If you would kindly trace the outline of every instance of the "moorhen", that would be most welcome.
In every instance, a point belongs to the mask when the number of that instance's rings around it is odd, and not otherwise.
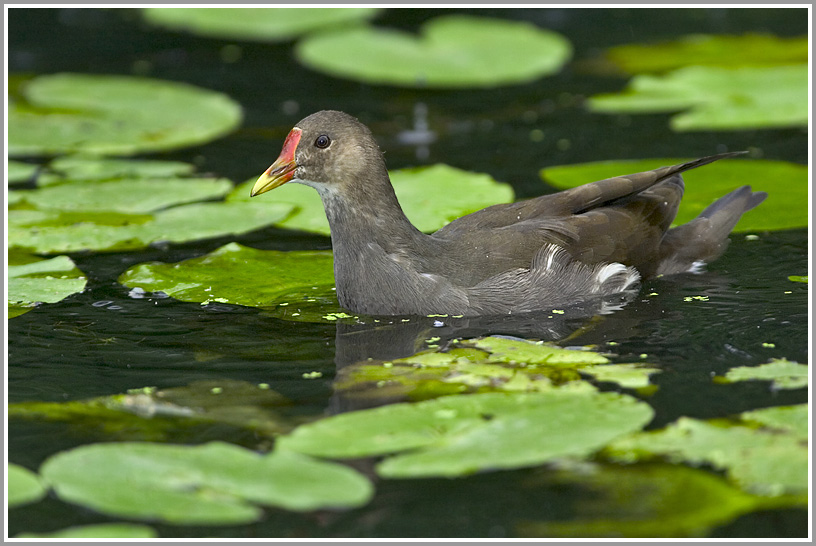
[[[723,153],[660,169],[602,180],[560,192],[510,204],[497,204],[455,220],[429,236],[417,230],[404,214],[389,179],[384,158],[369,129],[353,117],[338,111],[320,111],[301,120],[288,134],[279,157],[258,180],[250,192],[253,197],[291,181],[314,187],[321,197],[330,226],[338,303],[352,312],[373,315],[415,315],[444,314],[470,316],[510,314],[549,310],[596,298],[604,298],[638,289],[640,278],[689,271],[720,256],[728,245],[728,236],[743,213],[758,205],[767,195],[744,186],[715,201],[691,222],[670,229],[685,187],[680,173],[738,153]]]

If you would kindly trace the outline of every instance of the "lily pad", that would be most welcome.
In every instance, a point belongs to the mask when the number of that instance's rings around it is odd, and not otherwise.
[[[150,179],[182,177],[191,175],[196,168],[192,165],[187,163],[172,161],[137,159],[93,158],[77,156],[66,156],[54,160],[48,164],[48,171],[40,175],[37,179],[37,185],[43,186],[68,180],[97,180],[146,178]]]
[[[612,393],[555,391],[526,394],[493,393],[451,396],[410,404],[397,404],[334,416],[296,428],[292,433],[277,440],[279,448],[323,457],[344,458],[394,454],[377,465],[378,475],[391,478],[409,478],[439,476],[460,476],[479,471],[534,466],[565,456],[582,457],[590,455],[618,436],[639,429],[651,419],[653,412],[649,406],[628,396]]]
[[[12,96],[9,101],[8,128],[8,155],[53,155],[79,152],[100,155],[130,155],[147,152],[168,150],[205,143],[229,133],[240,124],[242,116],[241,107],[225,95],[187,84],[135,77],[62,73],[37,77],[22,85],[20,97]]]
[[[784,359],[772,359],[768,363],[757,366],[741,366],[730,369],[724,377],[717,377],[718,381],[727,383],[750,380],[765,380],[772,381],[772,389],[792,389],[808,387],[808,374],[809,366]]]
[[[808,65],[804,64],[758,68],[748,67],[726,68],[719,67],[693,66],[681,68],[661,76],[637,75],[630,82],[627,89],[620,93],[596,95],[589,99],[588,106],[591,111],[605,113],[657,113],[683,111],[670,119],[670,127],[676,131],[740,130],[808,126]]]
[[[430,166],[389,172],[395,192],[406,215],[418,229],[424,232],[433,232],[459,217],[497,203],[512,202],[514,195],[511,186],[496,181],[486,174],[469,172],[442,164]],[[330,235],[330,231],[321,200],[313,188],[299,184],[286,184],[270,194],[268,201],[290,204],[297,207],[295,213],[276,225],[282,227]],[[248,200],[254,179],[237,187],[227,199],[241,201]]]
[[[780,428],[771,428],[774,420],[779,421],[779,414],[770,418],[760,416],[766,426],[758,429],[738,424],[709,422],[683,417],[662,430],[637,434],[614,441],[609,451],[627,460],[664,456],[675,462],[687,462],[693,464],[708,464],[726,471],[727,476],[744,489],[755,494],[770,496],[806,493],[808,486],[808,455],[807,440],[790,430],[797,428],[803,409],[788,414],[794,424]],[[758,419],[756,414],[748,414],[749,421]]]
[[[271,224],[290,213],[291,207],[283,204],[267,203],[197,203],[146,214],[130,214],[105,211],[96,213],[86,212],[11,210],[8,214],[8,238],[10,247],[18,247],[41,253],[72,252],[87,250],[109,251],[139,249],[158,242],[183,242],[249,232]]]
[[[7,496],[9,508],[35,502],[43,498],[46,493],[46,489],[43,485],[39,476],[33,472],[19,465],[7,463]]]
[[[31,180],[40,168],[41,166],[12,160],[7,160],[7,184],[11,184],[25,182]]]
[[[792,275],[788,277],[788,279],[793,282],[808,283],[808,277],[807,275],[803,276],[797,275]]]
[[[294,453],[276,452],[265,455],[219,441],[202,445],[188,446],[146,443],[104,443],[88,445],[51,456],[41,467],[41,473],[61,499],[111,515],[139,519],[153,519],[176,524],[219,525],[246,523],[258,520],[262,514],[258,505],[278,507],[298,511],[308,511],[323,508],[352,507],[366,504],[374,491],[368,480],[348,467],[314,460]]]
[[[125,523],[108,523],[104,524],[87,525],[71,527],[48,533],[21,533],[14,538],[53,538],[76,539],[106,539],[116,538],[124,539],[157,538],[158,534],[154,528],[145,525]]]
[[[582,491],[575,507],[576,518],[568,521],[522,522],[516,528],[517,534],[527,537],[561,537],[668,538],[708,536],[712,528],[729,523],[741,515],[758,510],[780,507],[778,503],[770,503],[767,499],[747,494],[720,477],[702,470],[666,464],[642,464],[623,466],[606,465],[590,468],[587,473],[565,470],[545,478],[547,485],[560,487],[580,487]]]
[[[606,58],[620,68],[630,73],[662,72],[690,65],[730,67],[741,66],[766,66],[808,63],[808,40],[807,36],[797,37],[780,37],[768,34],[749,33],[742,35],[713,35],[697,34],[685,36],[677,40],[652,44],[627,44],[610,48],[606,53]]]
[[[295,251],[289,252],[257,250],[231,242],[205,256],[173,264],[157,263],[140,264],[126,271],[119,279],[120,283],[132,288],[138,287],[148,291],[161,291],[181,301],[198,302],[215,301],[257,307],[270,306],[280,302],[281,296],[292,294],[295,290],[310,291],[313,286],[333,285],[333,259],[330,251]]]
[[[760,206],[746,213],[735,227],[736,232],[755,230],[778,230],[804,227],[808,226],[807,201],[809,179],[807,166],[782,161],[760,160],[722,160],[685,173],[685,192],[674,224],[683,224],[693,219],[706,207],[718,198],[747,183],[756,191],[767,191],[768,197]],[[560,189],[566,189],[602,179],[654,169],[659,167],[681,163],[689,160],[680,158],[610,161],[551,167],[543,169],[540,174],[544,181]]]
[[[491,358],[507,362],[522,362],[527,364],[574,365],[604,364],[610,361],[602,355],[588,351],[565,349],[552,344],[540,342],[534,342],[517,338],[487,337],[472,342],[475,347],[491,352]]]
[[[201,36],[270,42],[285,41],[312,31],[351,24],[369,19],[380,11],[376,8],[322,8],[143,8],[142,13],[144,18],[148,23]]]
[[[579,368],[579,371],[592,376],[595,380],[603,382],[612,382],[626,388],[640,389],[649,386],[650,382],[650,376],[661,372],[661,370],[641,364],[631,363],[625,363],[621,364],[614,364],[587,366]]]
[[[424,24],[419,37],[401,31],[363,27],[317,34],[301,40],[296,47],[297,59],[308,67],[333,75],[369,83],[413,87],[454,88],[460,87],[490,87],[534,81],[543,76],[557,73],[572,55],[572,47],[568,40],[559,34],[536,27],[530,23],[461,15],[449,15],[435,18]]]
[[[8,287],[8,310],[9,318],[15,317],[28,311],[39,303],[52,303],[60,301],[70,295],[84,290],[87,282],[81,271],[77,269],[73,261],[66,256],[58,256],[47,260],[39,259],[18,265],[13,265],[14,259],[10,257],[10,264],[7,269]]]

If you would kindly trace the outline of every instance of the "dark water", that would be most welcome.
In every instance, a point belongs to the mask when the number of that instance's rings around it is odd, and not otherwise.
[[[574,62],[562,74],[530,84],[489,90],[429,91],[377,87],[337,80],[304,70],[293,59],[289,45],[241,44],[241,60],[225,65],[219,53],[225,42],[154,30],[141,23],[135,10],[10,9],[9,14],[9,72],[42,73],[66,71],[129,75],[136,61],[149,61],[151,77],[188,82],[228,93],[245,107],[245,123],[239,131],[209,145],[154,157],[195,162],[199,169],[240,182],[260,174],[277,155],[285,132],[302,117],[325,107],[349,111],[371,126],[392,169],[439,162],[490,174],[512,184],[521,198],[548,192],[536,175],[545,166],[604,159],[706,155],[727,149],[758,149],[765,158],[808,163],[807,131],[800,129],[729,132],[671,133],[665,115],[607,116],[588,114],[581,105],[583,95],[620,89],[623,79],[593,77]],[[75,400],[147,386],[173,387],[210,379],[266,383],[295,402],[293,414],[316,415],[345,408],[331,390],[336,366],[358,357],[383,351],[383,339],[347,335],[337,326],[287,322],[270,317],[259,310],[225,305],[203,306],[164,299],[132,299],[115,278],[131,265],[150,260],[174,261],[200,255],[231,240],[266,249],[327,249],[329,239],[270,228],[240,237],[128,253],[72,256],[89,278],[88,289],[57,304],[45,305],[8,322],[8,402]],[[587,325],[578,320],[556,325],[555,331],[565,335],[580,325],[587,328],[568,344],[599,344],[615,340],[618,355],[636,360],[643,353],[664,372],[652,377],[659,390],[647,399],[657,413],[650,426],[659,427],[683,415],[709,419],[758,408],[806,402],[806,390],[771,392],[765,382],[715,386],[710,378],[738,365],[758,365],[773,357],[809,362],[807,285],[789,282],[786,276],[808,274],[808,231],[760,232],[758,241],[735,235],[727,254],[701,275],[649,281],[639,297],[622,310]],[[316,537],[417,536],[511,536],[515,521],[568,518],[580,490],[527,487],[540,468],[445,480],[377,481],[375,500],[356,511],[299,514],[269,509],[263,522],[241,527],[207,528],[158,526],[162,536]],[[694,32],[713,33],[771,32],[785,37],[807,33],[806,10],[658,10],[490,9],[481,13],[531,21],[564,34],[574,43],[579,61],[607,46],[634,41],[663,40]],[[111,439],[95,428],[12,421],[9,425],[9,460],[34,469],[50,454],[76,445]],[[106,517],[50,499],[9,512],[9,533],[55,529],[75,524],[108,521]],[[714,531],[715,536],[807,536],[807,513],[802,509],[749,514]],[[418,160],[415,149],[397,142],[397,132],[411,128],[415,103],[427,104],[429,123],[438,136],[426,160]],[[438,10],[389,10],[376,21],[380,25],[414,29]],[[197,442],[219,438],[253,447],[255,439],[234,430],[212,429],[176,441]],[[388,340],[409,343],[418,332],[394,329]],[[543,142],[531,142],[531,129],[543,129]],[[707,302],[684,302],[684,296],[707,295]],[[322,371],[320,379],[303,380],[303,372]],[[567,150],[555,146],[560,138],[571,141]]]

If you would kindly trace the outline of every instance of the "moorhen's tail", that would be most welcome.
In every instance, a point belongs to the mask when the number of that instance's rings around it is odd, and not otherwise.
[[[753,192],[750,186],[745,185],[720,198],[705,209],[692,221],[667,231],[660,244],[659,253],[660,262],[657,271],[658,276],[699,270],[704,264],[714,260],[723,254],[729,243],[728,236],[744,213],[760,204],[768,195],[764,192]]]

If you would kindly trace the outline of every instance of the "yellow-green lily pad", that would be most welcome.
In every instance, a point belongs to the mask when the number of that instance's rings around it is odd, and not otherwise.
[[[684,173],[685,192],[674,224],[683,224],[693,219],[706,207],[718,198],[747,183],[756,191],[767,191],[768,197],[758,207],[745,213],[735,228],[736,232],[790,229],[808,226],[807,210],[809,179],[807,166],[782,161],[733,159],[720,161]],[[678,158],[608,161],[550,167],[543,169],[540,173],[545,182],[559,189],[566,189],[606,178],[650,170],[663,166],[678,164],[689,160]]]
[[[100,155],[125,155],[174,149],[208,142],[229,133],[241,123],[242,107],[225,95],[182,83],[135,77],[62,73],[35,77],[20,86],[20,96],[12,96],[9,101],[8,128],[8,153],[12,156],[50,155],[74,153],[86,153]]]
[[[650,382],[650,376],[661,372],[660,369],[637,363],[622,363],[620,364],[611,364],[587,366],[579,368],[579,371],[592,376],[595,380],[603,382],[612,382],[626,388],[639,389],[649,386]]]
[[[587,391],[552,390],[547,392],[518,394],[498,393],[447,396],[422,402],[396,404],[334,416],[302,426],[278,440],[278,448],[322,457],[343,458],[390,455],[376,466],[379,475],[391,478],[409,478],[439,476],[455,477],[481,471],[534,466],[562,457],[587,457],[620,435],[638,430],[650,420],[653,412],[649,406],[625,395]]]
[[[772,381],[773,389],[792,389],[808,387],[808,374],[809,366],[784,359],[771,359],[768,363],[757,366],[741,366],[730,369],[724,377],[718,377],[717,381],[727,383],[751,380],[761,380]]]
[[[145,525],[125,523],[107,523],[100,524],[76,526],[45,533],[36,533],[28,532],[19,534],[14,538],[52,538],[75,539],[126,539],[157,538],[158,534],[154,528]]]
[[[808,63],[808,36],[792,37],[780,37],[768,34],[749,33],[741,35],[716,35],[696,34],[684,36],[676,40],[650,44],[638,43],[616,46],[607,50],[605,57],[620,68],[630,73],[663,72],[689,65],[730,67],[741,66],[767,66]]]
[[[38,165],[12,160],[7,160],[7,184],[11,184],[25,182],[31,180],[40,168],[40,166]]]
[[[289,40],[309,32],[351,24],[369,19],[378,13],[379,9],[374,8],[187,8],[142,8],[143,19],[151,24],[171,29],[184,31],[201,36],[270,42]]]
[[[38,186],[42,186],[72,180],[146,179],[171,178],[189,176],[194,172],[195,168],[192,164],[174,161],[138,159],[102,158],[93,158],[78,156],[68,156],[55,159],[48,164],[48,171],[41,174],[37,179]]]
[[[369,83],[413,87],[452,88],[463,87],[491,87],[529,82],[559,71],[572,55],[572,47],[569,41],[558,33],[539,28],[529,23],[464,15],[448,15],[435,18],[422,25],[420,37],[397,30],[361,27],[312,35],[297,43],[296,52],[297,60],[311,68],[332,75]]]
[[[43,485],[41,478],[35,473],[19,465],[7,463],[7,491],[8,507],[20,506],[38,501],[44,497],[46,493],[46,489]]]
[[[798,275],[792,275],[787,277],[789,281],[803,283],[808,283],[808,276],[806,275],[802,276]]]
[[[757,68],[751,67],[730,68],[703,66],[689,66],[658,76],[644,74],[635,76],[623,92],[591,96],[587,104],[592,112],[637,114],[644,113],[683,112],[673,116],[670,121],[671,129],[677,131],[711,131],[795,127],[805,127],[808,123],[808,65],[803,64]]]
[[[442,164],[394,171],[389,173],[396,194],[405,214],[417,228],[424,232],[433,232],[459,217],[497,203],[513,202],[514,193],[509,185],[495,181],[488,174],[469,172]],[[321,200],[313,188],[299,184],[286,184],[271,193],[252,199],[291,204],[296,207],[295,213],[279,222],[277,226],[329,235],[330,231]],[[255,181],[251,180],[238,186],[229,196],[228,200],[244,201],[249,199],[250,190]]]
[[[341,465],[314,460],[294,453],[279,451],[264,455],[230,444],[215,442],[195,446],[129,442],[91,444],[56,454],[45,461],[40,470],[59,498],[110,515],[135,519],[158,520],[175,524],[222,525],[248,523],[258,520],[262,514],[260,506],[273,506],[297,511],[360,506],[370,499],[373,489],[369,481],[352,469]]]
[[[25,260],[18,254],[12,253],[9,258],[9,265],[7,269],[8,285],[8,317],[12,318],[28,311],[39,303],[52,303],[60,301],[70,295],[84,290],[87,282],[81,271],[77,269],[73,261],[67,256],[59,256],[45,260],[33,257]],[[18,260],[26,262],[14,264]]]

